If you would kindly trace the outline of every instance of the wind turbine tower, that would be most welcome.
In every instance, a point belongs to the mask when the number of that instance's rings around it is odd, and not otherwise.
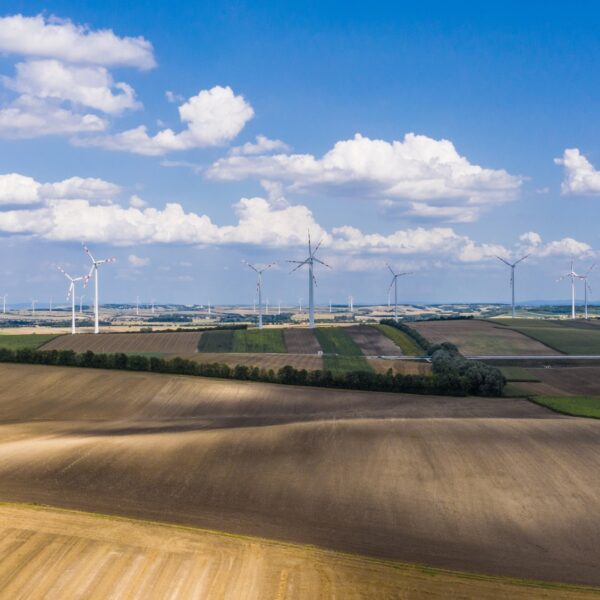
[[[65,271],[61,267],[57,267],[65,276],[69,281],[69,285],[67,297],[67,300],[71,299],[72,317],[72,323],[71,332],[73,336],[76,332],[76,328],[75,305],[75,282],[83,280],[83,277],[79,277],[73,278]]]
[[[512,297],[512,318],[515,319],[515,269],[518,264],[530,256],[529,254],[522,257],[513,263],[511,263],[504,259],[498,256],[497,257],[500,261],[507,265],[511,270],[510,282]],[[574,317],[574,298],[573,300],[573,319]]]
[[[35,317],[35,306],[38,301],[39,300],[33,299],[31,299],[32,312],[32,316]]]
[[[6,300],[7,296],[6,293],[3,297],[2,295],[3,305],[3,314],[6,314]]]
[[[287,261],[298,265],[290,272],[296,271],[306,264],[308,266],[309,288],[309,328],[315,328],[314,311],[314,285],[317,283],[314,275],[314,263],[318,263],[330,269],[331,267],[316,257],[316,254],[323,240],[319,241],[315,248],[312,248],[311,244],[310,231],[308,234],[308,257],[302,261]]]
[[[557,281],[561,281],[566,278],[571,278],[571,318],[574,319],[576,318],[575,309],[575,279],[579,279],[582,277],[574,271],[574,262],[575,261],[571,260],[570,267],[570,272],[567,273],[561,276]]]
[[[81,315],[83,312],[82,308],[83,306],[83,300],[85,296],[82,294],[81,296],[80,294],[79,311]]]
[[[99,334],[99,298],[98,275],[98,267],[103,264],[115,262],[116,258],[112,258],[97,260],[95,259],[85,244],[83,246],[84,250],[92,262],[92,266],[88,274],[84,280],[84,288],[92,277],[92,273],[94,276],[95,287],[94,296],[94,333]]]
[[[591,291],[591,289],[587,281],[589,273],[595,268],[595,264],[592,264],[585,274],[577,277],[582,280],[584,284],[584,317],[587,321],[588,317],[588,290]]]
[[[398,322],[398,299],[397,286],[398,278],[412,274],[412,272],[395,273],[388,263],[387,266],[393,277],[388,290],[388,307],[389,303],[390,293],[393,286],[394,289],[394,321]]]
[[[263,316],[262,293],[262,281],[263,273],[274,265],[276,263],[271,263],[265,266],[257,266],[253,265],[246,261],[244,261],[247,266],[254,271],[257,275],[257,283],[258,305],[258,325],[261,330],[263,327]],[[256,304],[255,306],[255,313],[256,311]]]

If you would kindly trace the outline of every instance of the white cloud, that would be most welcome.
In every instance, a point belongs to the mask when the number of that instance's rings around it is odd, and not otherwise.
[[[80,114],[64,108],[57,103],[50,101],[46,101],[30,96],[22,95],[10,104],[0,110],[0,136],[11,138],[30,138],[47,135],[89,133],[96,133],[104,130],[107,125],[105,120],[94,114]]]
[[[407,215],[425,219],[440,219],[456,223],[468,223],[476,221],[481,212],[481,208],[476,206],[437,206],[421,202],[411,202],[408,210],[404,213]],[[392,201],[394,206],[398,203]]]
[[[561,185],[561,192],[564,194],[572,194],[591,195],[600,194],[600,171],[597,171],[585,156],[576,148],[573,148],[564,150],[563,157],[554,159],[555,164],[564,166],[565,178]]]
[[[541,236],[535,232],[531,231],[523,234],[519,237],[519,240],[531,246],[538,246],[541,244],[542,240]]]
[[[88,26],[76,25],[68,20],[40,15],[29,17],[18,14],[0,18],[0,52],[17,54],[34,57],[53,58],[72,63],[111,66],[129,66],[148,70],[156,65],[152,45],[142,37],[119,37],[110,30],[91,30]]]
[[[321,159],[309,154],[286,154],[247,156],[240,154],[227,156],[215,162],[207,172],[209,178],[224,180],[238,180],[250,177],[257,177],[285,183],[288,190],[295,192],[320,191],[331,194],[375,198],[401,199],[413,202],[412,210],[432,216],[436,211],[432,204],[454,207],[468,206],[469,211],[455,209],[450,216],[462,221],[474,218],[478,208],[515,199],[524,178],[512,175],[501,169],[488,169],[471,163],[457,152],[452,142],[409,133],[400,141],[373,140],[358,134],[352,139],[338,142]],[[437,209],[437,216],[446,217],[441,209]]]
[[[149,136],[145,125],[113,135],[79,139],[75,142],[80,145],[93,146],[145,155],[161,155],[171,151],[178,151],[201,147],[216,146],[224,144],[235,138],[254,114],[252,107],[240,94],[236,96],[230,87],[216,86],[208,90],[203,90],[178,107],[181,121],[188,127],[177,134],[171,129],[163,129],[153,136]]]
[[[536,255],[541,257],[554,256],[567,256],[571,257],[578,256],[590,255],[594,254],[591,246],[586,243],[567,237],[559,240],[553,241],[546,244],[541,247],[536,251]]]
[[[145,207],[147,206],[147,202],[145,201],[140,197],[136,195],[132,195],[129,200],[129,204],[131,207],[140,209]]]
[[[0,174],[0,205],[15,204],[35,204],[54,199],[82,199],[107,203],[120,192],[120,187],[112,183],[96,178],[73,177],[59,182],[43,184],[32,178],[15,173]]]
[[[169,90],[165,91],[165,96],[168,102],[173,103],[182,102],[185,98]]]
[[[249,142],[231,149],[230,154],[235,156],[240,155],[254,155],[265,154],[276,151],[289,151],[289,146],[280,140],[272,140],[263,135],[256,135],[256,143]]]
[[[112,77],[104,67],[78,66],[67,65],[56,60],[48,59],[19,63],[15,66],[16,74],[14,78],[2,77],[3,82],[6,87],[16,92],[37,98],[67,101],[79,106],[88,107],[110,114],[121,114],[124,110],[140,108],[141,104],[136,100],[133,88],[125,83],[114,83]]]
[[[141,268],[150,265],[151,261],[148,257],[141,257],[131,253],[128,257],[128,261],[129,265],[135,268]]]

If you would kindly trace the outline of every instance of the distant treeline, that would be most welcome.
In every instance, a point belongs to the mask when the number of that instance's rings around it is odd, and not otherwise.
[[[46,351],[30,349],[15,350],[0,348],[0,362],[7,362],[135,371],[211,377],[272,383],[358,390],[459,396],[468,394],[485,395],[497,395],[502,392],[501,377],[495,388],[485,370],[486,365],[469,363],[469,368],[463,370],[459,359],[445,348],[441,348],[433,354],[434,375],[407,375],[395,374],[390,368],[385,374],[363,371],[340,373],[324,370],[307,371],[285,366],[276,371],[241,365],[233,367],[220,363],[203,364],[177,357],[170,359],[120,353],[112,354],[97,354],[93,352],[78,353],[68,350],[56,350]]]
[[[420,347],[424,349],[431,358],[433,377],[440,377],[448,382],[448,386],[460,388],[460,395],[496,396],[501,395],[506,384],[506,379],[498,368],[481,362],[467,359],[461,355],[458,349],[454,344],[447,342],[440,344],[432,344],[416,330],[401,322],[397,322],[392,319],[385,319],[380,322],[396,328],[412,338]]]

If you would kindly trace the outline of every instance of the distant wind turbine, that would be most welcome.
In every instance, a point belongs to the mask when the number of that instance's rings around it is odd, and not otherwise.
[[[37,302],[38,304],[38,300],[34,299],[31,299],[32,312],[32,316],[35,317],[35,306]]]
[[[81,296],[80,294],[79,311],[81,315],[83,312],[82,307],[83,309],[83,300],[85,296],[82,294]]]
[[[111,263],[116,261],[116,258],[111,258],[99,260],[95,259],[86,245],[83,245],[84,250],[92,262],[92,266],[88,274],[84,280],[84,287],[87,285],[93,274],[95,283],[94,300],[95,298],[94,307],[95,312],[94,319],[94,333],[99,334],[99,298],[98,275],[98,267],[103,264]]]
[[[575,279],[582,278],[574,270],[574,262],[575,261],[571,260],[570,267],[570,271],[560,277],[557,281],[562,281],[563,279],[570,278],[571,280],[571,318],[574,319],[576,318],[575,309]]]
[[[2,295],[3,305],[3,314],[6,314],[6,300],[7,296],[6,293],[3,297]]]
[[[67,296],[67,300],[71,299],[72,316],[72,320],[71,333],[74,335],[76,332],[75,304],[75,282],[80,281],[84,279],[83,277],[78,277],[74,278],[69,275],[65,270],[60,267],[57,268],[65,275],[65,277],[70,281]]]
[[[257,283],[258,305],[259,312],[258,317],[258,325],[261,330],[263,326],[263,316],[262,293],[262,285],[263,273],[274,265],[276,263],[271,263],[267,265],[263,266],[256,266],[246,261],[244,263],[257,274]],[[256,305],[255,310],[256,312]]]
[[[350,294],[348,297],[348,305],[350,313],[353,313],[354,309],[353,303],[354,299],[352,295]]]
[[[308,265],[309,287],[309,328],[315,328],[314,309],[314,286],[316,283],[316,279],[314,275],[314,262],[318,263],[330,269],[331,267],[316,257],[316,253],[321,245],[323,240],[319,241],[315,248],[313,250],[311,244],[310,232],[308,232],[308,257],[302,261],[286,261],[288,262],[298,264],[291,272],[291,273],[299,269],[304,265]]]
[[[578,278],[582,280],[584,284],[584,317],[587,321],[588,317],[588,290],[591,291],[591,287],[589,285],[587,280],[590,272],[594,269],[596,265],[592,264],[584,275],[579,275]]]
[[[398,299],[397,286],[398,278],[404,276],[411,275],[412,272],[395,273],[388,263],[387,266],[393,277],[388,290],[388,307],[390,303],[390,293],[393,286],[394,290],[394,319],[397,323],[398,319]]]
[[[519,259],[513,263],[511,263],[504,259],[499,256],[496,257],[511,269],[510,283],[512,294],[512,318],[515,319],[515,269],[518,264],[523,261],[531,255],[527,254]]]

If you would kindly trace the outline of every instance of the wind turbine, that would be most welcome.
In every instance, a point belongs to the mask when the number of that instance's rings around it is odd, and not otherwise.
[[[508,266],[511,270],[510,284],[512,292],[512,318],[515,319],[515,268],[517,264],[518,264],[530,256],[530,254],[527,254],[519,259],[513,263],[511,263],[504,259],[499,256],[496,256],[499,260]],[[574,314],[574,303],[573,305],[573,316]]]
[[[5,295],[1,297],[3,301],[3,314],[6,314],[6,300],[7,296],[5,293]]]
[[[75,304],[75,282],[80,281],[84,279],[83,277],[78,277],[74,278],[69,275],[65,270],[60,267],[57,267],[65,276],[70,282],[68,290],[67,300],[71,299],[72,317],[72,322],[71,333],[74,335],[76,332]]]
[[[136,316],[139,316],[139,296],[137,296],[136,299]]]
[[[32,313],[32,317],[35,317],[35,306],[38,301],[39,300],[33,299],[31,299]]]
[[[588,317],[588,290],[591,291],[591,289],[587,281],[589,273],[595,268],[595,264],[592,264],[585,274],[586,275],[580,275],[577,277],[584,282],[584,304],[585,308],[584,313],[584,317],[587,321]]]
[[[98,272],[98,267],[103,264],[115,262],[116,258],[111,258],[99,260],[95,259],[86,245],[83,245],[84,250],[87,254],[92,262],[92,266],[89,273],[84,279],[84,288],[94,274],[95,284],[95,304],[94,308],[95,312],[94,331],[95,335],[99,333],[99,301]]]
[[[390,294],[392,287],[394,288],[394,321],[398,322],[398,305],[397,282],[399,277],[406,276],[412,274],[412,272],[395,273],[388,263],[387,266],[393,277],[388,290],[388,307]]]
[[[83,294],[80,296],[79,309],[80,314],[84,313],[83,312],[82,308],[83,306],[83,300],[85,296]]]
[[[262,267],[253,265],[246,261],[243,262],[251,269],[257,273],[257,282],[258,304],[259,313],[258,316],[258,325],[261,330],[263,326],[263,316],[262,293],[262,279],[263,273],[274,265],[276,263],[271,263],[267,265]],[[255,313],[256,311],[256,305],[255,307]]]
[[[321,239],[313,250],[311,244],[310,232],[308,232],[308,248],[309,256],[303,261],[286,261],[288,262],[298,264],[291,272],[291,273],[299,269],[304,265],[308,265],[309,287],[309,328],[315,328],[314,311],[314,285],[317,283],[314,275],[314,262],[318,263],[331,269],[331,267],[316,257],[316,253],[321,245],[322,241]]]
[[[575,278],[581,278],[581,276],[576,273],[573,268],[573,260],[571,260],[570,267],[570,272],[567,273],[561,276],[557,281],[561,281],[566,278],[571,278],[571,297],[572,301],[571,312],[571,318],[574,319],[576,318],[575,311]]]
[[[348,305],[350,313],[353,313],[354,311],[353,303],[354,299],[352,295],[350,294],[348,297]]]
[[[155,312],[155,299],[151,299],[151,312],[154,316]]]

